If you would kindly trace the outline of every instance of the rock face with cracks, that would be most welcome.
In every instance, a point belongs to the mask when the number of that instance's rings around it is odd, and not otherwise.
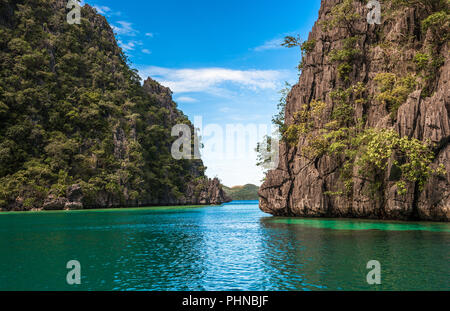
[[[308,37],[309,49],[304,54],[300,79],[288,95],[285,111],[285,128],[298,124],[299,112],[313,110],[312,103],[319,101],[325,103],[319,116],[306,115],[312,130],[298,135],[293,143],[283,140],[280,145],[280,162],[277,168],[267,173],[266,180],[259,190],[261,211],[280,216],[333,217],[410,220],[450,221],[450,60],[448,51],[449,15],[448,3],[444,1],[415,1],[413,5],[403,1],[383,1],[381,25],[370,25],[366,18],[369,11],[365,1],[328,0],[322,2],[318,19]],[[329,133],[339,109],[344,103],[348,109],[345,128],[351,124],[360,131],[368,129],[394,131],[399,137],[428,143],[433,155],[429,168],[440,168],[441,173],[430,173],[423,185],[413,179],[407,180],[403,185],[404,191],[399,190],[399,180],[402,176],[396,163],[404,163],[405,159],[393,152],[373,179],[363,178],[358,170],[358,161],[346,162],[340,154],[327,151],[311,155],[304,151],[325,131]],[[350,173],[345,183],[342,177],[345,163],[351,164]],[[360,85],[360,94],[352,91],[346,95],[337,91],[353,90]]]

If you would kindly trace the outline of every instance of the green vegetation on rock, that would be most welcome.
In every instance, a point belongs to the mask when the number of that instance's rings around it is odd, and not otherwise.
[[[395,118],[398,109],[402,104],[406,102],[408,96],[415,88],[417,83],[415,77],[411,75],[406,76],[402,78],[398,78],[395,74],[391,73],[379,73],[374,79],[375,82],[377,82],[380,88],[380,93],[377,94],[376,99],[382,103],[386,104],[387,107],[390,112],[392,117]]]
[[[259,198],[258,193],[259,187],[255,185],[251,184],[246,184],[248,185],[231,187],[232,188],[224,187],[224,189],[225,193],[233,200],[258,200]]]
[[[0,209],[28,210],[41,208],[47,198],[66,198],[69,186],[76,184],[82,187],[84,207],[138,206],[144,204],[164,204],[188,202],[193,199],[186,195],[189,183],[207,186],[203,181],[205,168],[200,160],[174,160],[170,153],[170,147],[175,138],[171,136],[171,127],[178,123],[192,124],[171,99],[171,92],[150,79],[142,87],[137,72],[129,67],[127,58],[117,44],[112,30],[104,18],[87,5],[82,8],[81,25],[66,23],[65,1],[23,0],[1,1],[0,18],[0,160]]]

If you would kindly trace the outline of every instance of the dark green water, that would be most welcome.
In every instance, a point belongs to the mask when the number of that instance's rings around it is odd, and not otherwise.
[[[269,217],[258,210],[257,202],[237,202],[221,207],[128,209],[116,210],[33,213],[0,213],[0,290],[450,290],[450,224],[436,223],[409,223],[348,220],[286,219]],[[66,263],[74,258],[81,263],[82,285],[69,286],[66,282]],[[366,263],[371,260],[378,260],[381,264],[382,285],[368,285]]]

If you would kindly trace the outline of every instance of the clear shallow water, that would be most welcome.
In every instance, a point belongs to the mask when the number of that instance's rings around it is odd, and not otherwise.
[[[293,219],[270,217],[259,211],[257,202],[236,202],[220,207],[174,207],[88,211],[0,214],[0,290],[450,290],[450,223],[413,223],[318,219]],[[66,263],[73,258],[81,262],[82,285],[73,286],[66,285]],[[382,271],[382,286],[369,286],[366,281],[366,263],[371,260],[380,260]]]

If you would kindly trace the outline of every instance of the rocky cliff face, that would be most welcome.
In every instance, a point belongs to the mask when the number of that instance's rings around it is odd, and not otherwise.
[[[121,200],[119,196],[104,191],[100,191],[96,193],[94,201],[87,203],[82,187],[78,184],[69,186],[63,196],[56,196],[53,194],[49,194],[42,207],[43,210],[77,210],[87,208],[106,208],[152,206],[177,205],[219,205],[224,203],[231,202],[231,198],[226,194],[218,178],[210,179],[205,176],[203,164],[201,160],[189,161],[187,172],[179,172],[183,184],[179,187],[180,192],[176,194],[170,189],[169,185],[162,185],[162,195],[154,196],[151,188],[144,196],[136,200]],[[143,87],[145,93],[155,100],[154,107],[166,109],[166,123],[157,125],[169,128],[181,121],[190,123],[181,111],[177,109],[177,105],[172,99],[172,93],[170,89],[161,85],[151,78],[147,78],[144,82]],[[112,133],[113,139],[114,157],[119,159],[128,157],[128,147],[133,139],[136,139],[136,129],[131,130],[131,137],[127,136],[123,128],[119,127]],[[134,190],[125,184],[123,191],[124,196]],[[23,204],[19,204],[11,210],[22,210]],[[164,148],[170,149],[169,144]]]
[[[263,211],[274,215],[316,217],[351,217],[385,219],[450,221],[450,59],[448,51],[449,9],[447,1],[381,1],[382,25],[370,25],[366,19],[367,14],[366,1],[328,0],[322,2],[318,19],[303,47],[304,55],[300,80],[292,89],[287,99],[284,138],[280,146],[280,163],[277,169],[269,172],[265,182],[260,189],[260,206]]]
[[[171,128],[178,123],[192,125],[173,100],[171,91],[149,78],[141,85],[139,76],[128,65],[127,58],[117,44],[114,34],[106,19],[88,5],[81,8],[81,24],[67,24],[67,1],[18,0],[2,1],[0,7],[0,149],[0,210],[24,211],[45,209],[49,210],[189,204],[218,204],[229,201],[217,179],[207,179],[202,160],[176,160],[171,155],[171,145],[176,138],[171,136]]]

